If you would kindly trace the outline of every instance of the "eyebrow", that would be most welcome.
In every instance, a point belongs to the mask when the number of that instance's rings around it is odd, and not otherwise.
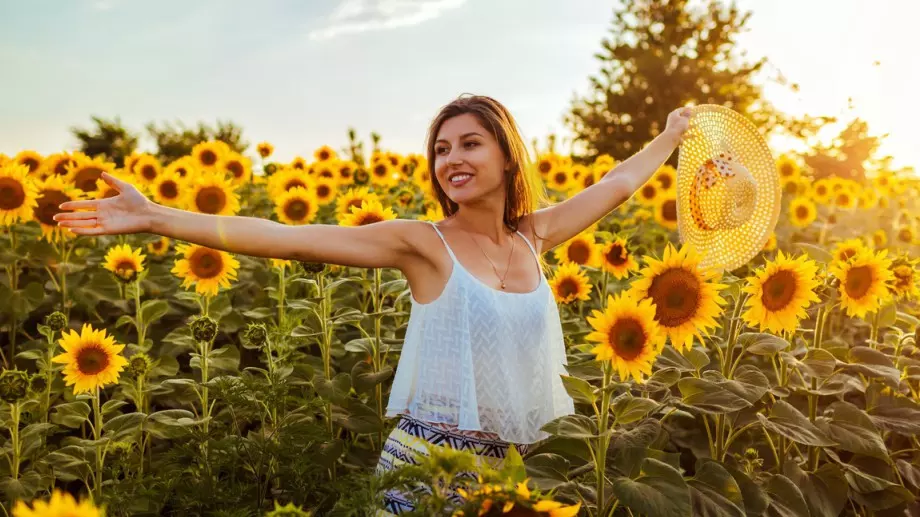
[[[460,139],[462,139],[473,135],[482,137],[482,135],[477,132],[469,132],[460,136]],[[437,140],[436,143],[445,142],[447,142],[447,140],[442,138]]]

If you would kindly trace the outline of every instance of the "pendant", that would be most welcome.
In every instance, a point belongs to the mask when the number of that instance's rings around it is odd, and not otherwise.
[[[501,285],[501,289],[503,289],[504,291],[505,287],[506,287],[504,282],[502,282]]]

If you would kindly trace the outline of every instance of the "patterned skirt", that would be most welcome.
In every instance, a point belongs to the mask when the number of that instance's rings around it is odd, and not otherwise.
[[[440,424],[421,421],[407,414],[402,414],[395,429],[390,433],[384,445],[375,471],[379,474],[393,470],[404,464],[416,465],[418,455],[428,456],[430,448],[447,448],[474,453],[481,461],[490,466],[498,467],[512,444],[498,439],[494,434],[474,431],[463,431]],[[407,493],[393,489],[386,492],[384,496],[384,507],[376,513],[376,517],[386,517],[400,514],[415,509]],[[462,502],[454,485],[448,490],[449,498],[455,502]],[[522,456],[527,452],[528,444],[513,444]],[[422,490],[431,490],[422,486]]]

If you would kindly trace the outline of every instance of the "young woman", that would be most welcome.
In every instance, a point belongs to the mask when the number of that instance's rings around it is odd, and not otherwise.
[[[593,185],[566,201],[537,210],[539,178],[530,177],[526,148],[513,117],[503,105],[487,96],[462,96],[442,108],[428,130],[427,154],[433,189],[446,217],[438,223],[399,219],[356,227],[317,224],[290,226],[259,218],[209,215],[165,207],[150,201],[130,184],[103,173],[103,180],[120,192],[113,198],[64,202],[60,209],[88,211],[58,213],[59,225],[84,236],[146,232],[239,254],[367,268],[397,268],[406,276],[411,293],[412,310],[386,413],[401,419],[384,446],[378,467],[381,472],[414,460],[431,446],[470,450],[489,463],[498,463],[512,443],[523,453],[528,445],[545,437],[540,428],[550,420],[574,412],[573,403],[559,379],[566,361],[559,311],[542,269],[541,255],[586,229],[631,196],[669,158],[689,126],[690,109],[681,108],[669,113],[665,130],[636,155],[621,163]],[[395,514],[412,508],[404,494],[392,490],[386,497],[386,511]]]

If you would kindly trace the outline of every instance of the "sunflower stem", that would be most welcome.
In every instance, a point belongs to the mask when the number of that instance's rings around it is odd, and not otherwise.
[[[381,289],[381,270],[378,268],[374,268],[374,296],[373,301],[375,317],[374,318],[374,337],[373,366],[374,374],[379,373],[381,367],[380,360],[381,336],[381,319],[382,301],[380,293]],[[375,393],[377,405],[377,410],[379,421],[383,422],[382,384],[378,382],[375,386]],[[378,440],[383,446],[383,434],[381,429],[378,433]]]
[[[818,310],[816,317],[814,334],[813,349],[820,349],[822,345],[824,322],[826,318],[826,306],[822,305]],[[818,388],[816,376],[812,376],[811,381],[811,392],[808,396],[809,406],[809,419],[812,424],[816,422],[818,396],[814,393]],[[809,448],[809,456],[807,465],[811,466],[813,470],[817,469],[820,458],[820,451],[816,445]]]
[[[878,338],[880,319],[880,314],[881,306],[873,313],[870,335],[870,344],[871,348],[876,349],[878,348]]]
[[[100,392],[97,385],[93,399],[94,426],[93,427],[94,439],[96,448],[93,494],[94,501],[99,501],[101,498],[102,476],[103,456],[103,449],[100,443],[102,431],[103,420],[100,405]]]
[[[139,280],[133,282],[134,286],[136,318],[138,334],[138,346],[140,350],[144,350],[145,336],[146,326],[142,319],[142,315],[140,299],[140,289]]]
[[[278,314],[278,324],[280,328],[284,328],[285,324],[285,291],[286,287],[285,280],[285,266],[282,265],[279,269],[279,291]]]
[[[12,448],[12,458],[10,462],[11,472],[11,476],[13,480],[18,480],[21,458],[20,460],[21,449],[19,428],[20,420],[20,404],[17,400],[17,402],[10,403],[10,410],[12,423],[10,427],[11,442]]]
[[[610,392],[607,388],[611,380],[611,366],[609,361],[605,361],[603,367],[603,373],[601,407],[598,417],[599,421],[598,428],[598,448],[596,456],[597,505],[598,515],[602,515],[604,510],[606,477],[605,475],[606,465],[606,457],[609,440],[607,433],[609,414]]]

